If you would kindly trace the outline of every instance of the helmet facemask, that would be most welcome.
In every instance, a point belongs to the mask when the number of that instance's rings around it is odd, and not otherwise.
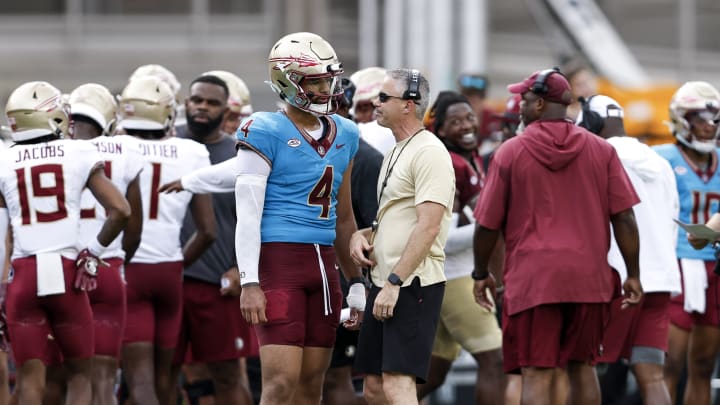
[[[336,66],[334,71],[324,74],[306,75],[297,71],[289,71],[285,73],[286,80],[289,86],[282,88],[275,83],[269,82],[273,90],[284,100],[298,109],[305,111],[317,116],[334,114],[337,110],[340,103],[340,99],[343,95],[343,89],[341,83],[341,74],[344,72],[340,66]],[[330,94],[322,94],[306,93],[302,86],[302,81],[315,79],[329,79]],[[334,68],[331,64],[328,69]]]
[[[675,137],[681,144],[698,152],[706,154],[714,151],[718,147],[717,142],[720,132],[718,125],[719,114],[718,109],[711,106],[704,110],[694,110],[688,111],[679,118],[674,118]],[[700,139],[694,134],[693,129],[692,120],[698,118],[714,127],[714,133],[712,138],[708,139]]]

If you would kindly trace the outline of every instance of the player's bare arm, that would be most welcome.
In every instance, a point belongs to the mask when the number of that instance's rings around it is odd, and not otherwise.
[[[202,253],[213,243],[216,238],[216,225],[214,209],[213,210],[211,195],[207,194],[195,194],[191,200],[190,207],[196,230],[187,242],[183,248],[183,264],[186,266],[192,263],[199,258]]]
[[[183,191],[189,191],[193,193],[228,193],[234,191],[235,183],[235,177],[237,173],[237,159],[231,158],[220,163],[196,170],[180,178],[160,186],[158,191],[162,193],[171,193]]]
[[[687,232],[687,239],[694,249],[700,250],[704,248],[709,243],[715,241],[709,241],[705,239],[698,238]],[[720,231],[720,213],[716,213],[707,221],[706,226],[707,226],[715,231]]]
[[[366,290],[362,273],[360,267],[356,265],[353,259],[350,255],[350,240],[352,236],[356,231],[357,227],[353,213],[351,198],[351,177],[353,162],[351,161],[343,176],[343,180],[338,195],[336,233],[335,247],[337,254],[337,258],[344,276],[350,286],[347,302],[351,312],[350,318],[343,323],[345,327],[352,330],[359,329],[362,318],[360,312],[364,311],[365,307]]]
[[[109,180],[100,166],[91,173],[87,182],[87,186],[99,203],[103,206],[107,213],[107,218],[97,237],[98,242],[104,246],[109,245],[119,234],[125,227],[131,214],[131,208],[128,202],[122,194],[110,180]]]
[[[138,175],[133,181],[129,183],[126,194],[126,198],[131,208],[131,214],[126,226],[123,234],[122,247],[126,254],[124,262],[129,263],[140,244],[143,222],[142,199],[140,189],[140,179]]]

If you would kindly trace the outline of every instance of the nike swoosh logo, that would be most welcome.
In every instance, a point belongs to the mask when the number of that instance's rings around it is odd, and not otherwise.
[[[336,147],[336,149],[340,149],[346,145],[344,144],[337,144]]]

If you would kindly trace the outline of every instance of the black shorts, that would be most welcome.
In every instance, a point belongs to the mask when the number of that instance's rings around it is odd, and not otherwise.
[[[381,289],[373,285],[368,296],[363,323],[359,335],[355,369],[360,373],[380,375],[384,372],[390,372],[416,376],[416,383],[425,383],[429,369],[432,350],[445,288],[445,282],[421,287],[419,278],[415,277],[410,286],[401,288],[398,300],[393,313],[393,317],[383,322],[379,321],[372,316],[372,310],[376,296]]]

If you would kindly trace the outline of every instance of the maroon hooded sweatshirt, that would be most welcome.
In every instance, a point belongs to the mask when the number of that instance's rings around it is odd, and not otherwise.
[[[493,230],[502,230],[506,242],[505,291],[505,304],[510,315],[542,304],[566,302],[609,302],[613,295],[613,273],[607,261],[610,238],[610,216],[630,208],[640,202],[613,147],[604,140],[566,120],[538,120],[529,124],[522,134],[504,143],[495,153],[475,214],[478,224]]]

